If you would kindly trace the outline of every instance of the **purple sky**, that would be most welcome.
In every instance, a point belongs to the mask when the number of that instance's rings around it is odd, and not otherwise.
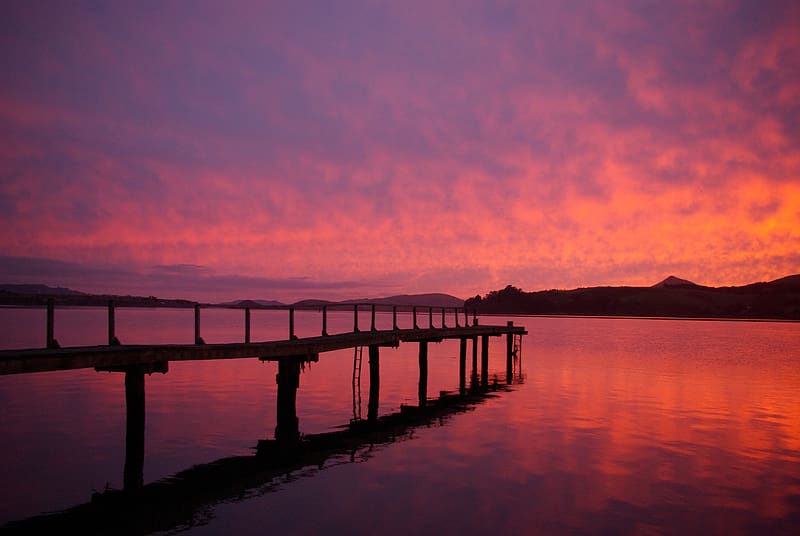
[[[800,272],[800,6],[796,1],[641,2],[635,0],[592,2],[200,2],[4,2],[0,23],[0,282],[62,285],[85,291],[127,293],[211,300],[245,298],[290,300],[305,297],[349,298],[436,291],[467,297],[511,284],[530,290],[609,284],[652,284],[671,273],[708,285],[742,284]]]

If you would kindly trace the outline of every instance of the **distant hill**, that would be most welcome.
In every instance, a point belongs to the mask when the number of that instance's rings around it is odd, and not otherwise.
[[[439,293],[428,293],[430,294],[398,295],[381,298],[377,298],[354,300],[348,300],[340,303],[369,303],[405,306],[444,307],[448,308],[463,307],[465,300],[447,294]]]
[[[31,295],[85,295],[85,293],[62,287],[52,287],[41,284],[2,284],[0,287],[0,292],[5,292],[14,294]]]
[[[765,282],[736,287],[706,287],[672,276],[651,287],[594,287],[569,290],[550,290],[534,292],[526,292],[510,285],[503,289],[467,300],[466,307],[475,308],[478,313],[496,313],[568,315],[630,316],[800,319],[800,275],[793,275],[769,282]]]
[[[279,301],[271,300],[254,300],[244,299],[218,304],[221,306],[237,308],[259,308],[282,307],[287,305]]]
[[[44,305],[51,299],[58,305],[83,306],[104,306],[112,299],[117,306],[138,307],[193,307],[196,302],[186,300],[164,299],[153,296],[107,295],[89,294],[62,287],[54,287],[38,284],[0,284],[0,305],[12,305],[21,306]]]
[[[666,278],[653,286],[653,288],[678,287],[700,287],[696,283],[670,275]]]

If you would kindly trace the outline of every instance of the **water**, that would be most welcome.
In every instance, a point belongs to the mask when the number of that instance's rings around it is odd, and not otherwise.
[[[716,534],[795,533],[800,529],[800,323],[518,317],[509,319],[528,328],[522,352],[522,382],[462,412],[413,429],[393,442],[375,442],[261,483],[244,493],[195,509],[189,521],[172,528],[196,534],[315,533],[327,530],[344,533],[511,533]],[[125,400],[123,375],[80,370],[0,377],[0,430],[0,524],[88,502],[93,491],[122,488],[125,441]],[[144,483],[160,480],[192,466],[235,456],[251,456],[258,441],[274,437],[277,365],[250,359],[239,360],[170,363],[169,373],[146,376],[147,405]],[[332,432],[353,418],[352,350],[324,354],[302,374],[296,402],[302,434]],[[117,310],[117,334],[123,342],[190,342],[194,332],[191,310]],[[399,349],[381,348],[380,415],[397,412],[402,404],[417,404],[417,344],[404,344]],[[62,344],[101,344],[105,335],[104,310],[57,310],[56,336]],[[0,347],[43,346],[43,310],[0,310]],[[458,341],[429,345],[429,398],[458,388]],[[242,311],[203,311],[203,336],[207,343],[242,340]],[[253,311],[253,340],[286,338],[286,313]],[[505,380],[505,339],[490,340],[490,376]],[[299,336],[319,333],[319,316],[298,313],[296,323]],[[353,316],[337,312],[328,331],[345,331]],[[362,389],[365,416],[368,387],[365,351]],[[391,327],[391,315],[379,315],[379,328]],[[481,323],[506,323],[507,318],[482,317]],[[359,323],[369,327],[368,314]]]

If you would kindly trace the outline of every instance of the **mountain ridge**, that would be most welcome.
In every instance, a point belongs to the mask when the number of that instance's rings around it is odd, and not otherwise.
[[[549,290],[526,292],[510,285],[503,289],[468,299],[464,305],[481,313],[607,316],[741,318],[782,319],[800,320],[800,274],[783,277],[769,282],[759,282],[741,286],[713,287],[698,285],[690,281],[671,276],[653,286],[647,287],[622,286],[588,287],[569,290]]]

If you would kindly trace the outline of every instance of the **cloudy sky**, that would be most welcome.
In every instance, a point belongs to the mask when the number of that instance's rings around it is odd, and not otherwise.
[[[453,1],[55,2],[3,1],[0,39],[0,282],[39,282],[84,290],[206,299],[330,297],[346,298],[438,291],[466,297],[512,284],[527,290],[598,285],[651,285],[671,273],[707,285],[742,284],[800,272],[800,4],[796,1]]]

